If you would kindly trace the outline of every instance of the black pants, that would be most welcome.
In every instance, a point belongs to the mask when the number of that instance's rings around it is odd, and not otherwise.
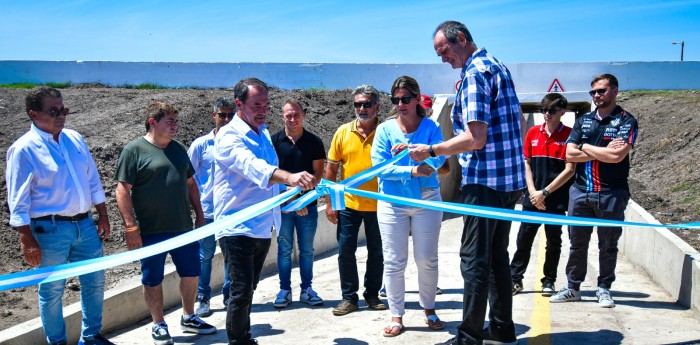
[[[629,191],[622,189],[618,189],[602,192],[584,192],[573,186],[570,189],[569,215],[575,216],[613,220],[624,220],[624,213],[630,197]],[[571,226],[568,231],[571,244],[569,258],[566,267],[566,271],[569,287],[578,290],[587,273],[587,262],[588,248],[593,228],[584,226]],[[599,227],[597,228],[599,257],[599,275],[597,281],[598,287],[610,288],[615,279],[615,272],[618,249],[617,245],[623,229],[619,227]]]
[[[225,263],[231,284],[230,293],[230,301],[227,307],[226,328],[229,344],[249,344],[251,339],[250,328],[250,315],[254,291],[258,284],[265,259],[271,243],[271,239],[260,239],[243,236],[228,236],[220,238],[219,242],[225,259]]]
[[[511,272],[513,281],[522,280],[526,271],[531,255],[531,251],[534,240],[541,224],[535,223],[521,223],[516,241],[517,248],[510,265]],[[542,283],[546,282],[555,283],[557,276],[557,269],[561,252],[562,239],[561,241],[562,225],[555,225],[545,224],[546,246],[545,258],[544,262]],[[565,215],[565,211],[561,210],[546,210],[542,211],[532,206],[523,206],[523,211],[538,212],[560,215]]]
[[[489,319],[491,331],[503,339],[516,338],[512,316],[512,281],[509,263],[508,245],[511,221],[500,220],[471,216],[465,216],[460,252],[461,264],[460,266],[464,282],[463,311],[463,320],[458,329],[457,340],[459,344],[481,344],[483,339],[482,332],[488,300],[490,307]],[[500,192],[482,185],[472,184],[461,187],[464,204],[512,209],[522,194],[522,191]]]
[[[347,208],[339,212],[337,228],[338,251],[339,249],[338,260],[341,289],[344,300],[357,304],[359,299],[357,293],[359,286],[359,281],[356,254],[359,231],[361,225],[364,221],[368,255],[364,280],[365,294],[376,298],[382,285],[383,273],[383,257],[381,237],[376,212],[358,211]]]

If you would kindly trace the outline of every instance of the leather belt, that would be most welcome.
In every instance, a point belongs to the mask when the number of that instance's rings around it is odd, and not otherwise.
[[[83,213],[72,216],[50,215],[34,218],[31,219],[33,220],[43,220],[64,221],[68,221],[75,222],[80,221],[86,219],[89,215],[89,212],[88,212]]]

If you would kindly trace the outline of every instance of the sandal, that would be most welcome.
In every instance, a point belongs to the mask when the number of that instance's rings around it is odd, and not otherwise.
[[[397,336],[401,334],[405,331],[405,328],[403,324],[399,322],[391,322],[384,328],[383,332],[383,336],[386,337],[393,337]],[[392,331],[396,328],[398,328],[398,332],[396,333],[392,333]]]
[[[434,314],[430,314],[432,315],[426,315],[425,320],[425,322],[431,330],[443,330],[444,328],[444,323],[440,320],[438,316]]]

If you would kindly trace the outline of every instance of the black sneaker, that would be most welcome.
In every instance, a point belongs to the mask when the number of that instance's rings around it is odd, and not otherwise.
[[[78,345],[116,345],[110,341],[100,334],[97,334],[91,338],[85,339],[81,339],[78,343]]]
[[[511,337],[506,337],[496,334],[492,332],[490,327],[483,328],[483,344],[508,345],[513,345],[517,344],[517,339],[514,335]]]
[[[514,280],[513,283],[512,291],[512,295],[515,295],[522,291],[523,291],[523,284],[522,280]]]
[[[542,296],[552,296],[555,292],[556,294],[555,286],[553,282],[546,281],[542,283]]]
[[[153,325],[152,330],[152,337],[155,345],[173,345],[174,342],[168,331],[168,326],[164,323],[161,323]]]
[[[200,317],[196,315],[185,316],[181,316],[181,320],[180,324],[183,332],[188,332],[202,334],[210,334],[215,333],[217,329],[213,326],[203,321]]]

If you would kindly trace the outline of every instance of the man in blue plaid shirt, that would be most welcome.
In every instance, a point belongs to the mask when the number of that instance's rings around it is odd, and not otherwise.
[[[452,112],[452,118],[455,135],[452,139],[439,144],[411,146],[411,157],[418,162],[432,156],[445,156],[457,154],[462,168],[462,195],[464,204],[513,209],[526,185],[521,130],[521,112],[511,76],[506,66],[489,54],[485,49],[477,47],[465,25],[454,21],[446,21],[438,26],[434,33],[434,49],[444,62],[448,63],[455,69],[461,68],[461,82]],[[512,284],[509,262],[508,245],[511,222],[466,215],[460,249],[461,269],[464,281],[464,293],[463,320],[458,328],[457,337],[446,343],[450,344],[516,343],[514,325],[512,319]],[[489,327],[483,330],[487,300],[490,304]]]

